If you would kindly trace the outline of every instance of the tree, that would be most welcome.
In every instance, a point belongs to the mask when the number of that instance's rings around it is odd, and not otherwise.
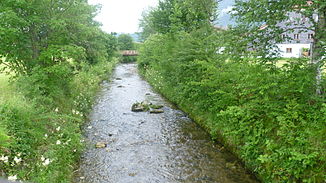
[[[150,35],[157,33],[157,32],[154,28],[152,24],[151,25],[152,16],[151,11],[152,13],[153,9],[149,9],[149,10],[144,11],[143,10],[142,17],[140,20],[139,27],[142,29],[139,35],[141,41],[145,41]]]
[[[263,58],[268,58],[275,44],[282,41],[280,34],[288,32],[305,32],[311,29],[315,33],[313,42],[311,62],[314,65],[316,73],[316,93],[320,94],[321,90],[320,85],[322,73],[322,67],[324,64],[326,53],[325,54],[326,44],[326,1],[322,0],[315,0],[311,1],[303,0],[279,1],[263,0],[250,0],[248,1],[236,0],[236,4],[234,10],[236,19],[243,30],[246,30],[245,36],[249,44],[257,50]],[[290,19],[289,13],[297,13],[309,19],[309,25],[303,21]],[[292,26],[280,26],[281,22]]]
[[[118,46],[120,50],[130,50],[134,49],[133,40],[133,39],[130,35],[126,34],[121,34],[120,36],[119,34],[118,41]]]
[[[171,30],[172,22],[170,17],[174,12],[174,8],[176,0],[160,0],[158,6],[156,7],[143,12],[142,17],[140,21],[140,25],[139,25],[142,30],[141,38],[144,40],[150,36],[152,34],[159,33],[163,34],[171,32]]]
[[[72,59],[77,62],[86,61],[94,63],[105,59],[106,53],[103,38],[105,35],[100,29],[98,23],[93,20],[99,7],[89,5],[86,0],[57,1],[47,0],[33,0],[27,1],[1,0],[0,7],[0,55],[7,57],[1,64],[18,74],[30,74],[35,67],[48,67],[60,63],[67,62]]]
[[[114,56],[114,54],[117,50],[118,45],[117,44],[117,40],[116,33],[112,33],[110,34],[106,34],[106,48],[108,57],[110,58]]]
[[[196,30],[209,27],[211,28],[214,21],[215,21],[217,13],[216,11],[217,7],[217,2],[213,0],[160,0],[158,7],[151,9],[148,11],[143,13],[143,17],[141,20],[140,26],[142,29],[142,38],[144,39],[155,33],[164,34],[170,33],[173,34],[177,32],[182,31],[189,33]]]
[[[177,0],[174,5],[174,9],[173,13],[170,17],[170,19],[173,25],[172,27],[173,31],[184,31],[189,33],[190,32],[207,27],[212,27],[213,21],[214,23],[217,17],[217,2],[214,0]]]

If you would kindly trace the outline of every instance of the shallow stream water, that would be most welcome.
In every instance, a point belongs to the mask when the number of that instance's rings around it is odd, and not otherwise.
[[[79,183],[237,183],[253,183],[258,181],[244,169],[234,156],[217,144],[212,142],[208,134],[194,122],[188,118],[186,114],[176,108],[165,100],[158,94],[153,91],[149,84],[140,77],[135,64],[121,64],[116,68],[112,77],[111,81],[103,84],[103,88],[101,92],[90,116],[90,122],[85,128],[85,136],[88,146],[82,157],[79,170],[77,171],[76,182]],[[131,107],[133,103],[147,100],[154,104],[160,104],[164,105],[164,113],[158,114],[151,114],[148,112],[132,112]],[[106,147],[97,148],[96,143],[101,143],[106,145]]]

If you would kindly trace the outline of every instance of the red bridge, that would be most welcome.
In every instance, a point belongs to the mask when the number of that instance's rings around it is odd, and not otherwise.
[[[122,56],[138,56],[138,51],[136,50],[122,50],[121,52]]]

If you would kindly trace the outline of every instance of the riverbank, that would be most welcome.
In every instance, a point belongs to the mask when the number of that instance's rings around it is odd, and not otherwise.
[[[143,75],[153,87],[186,112],[209,132],[212,138],[222,142],[245,163],[246,167],[256,174],[264,182],[324,182],[326,178],[325,169],[326,169],[325,136],[326,107],[324,103],[325,95],[316,96],[314,88],[314,73],[308,61],[303,59],[298,59],[290,62],[279,68],[272,65],[257,63],[246,61],[241,62],[230,60],[224,55],[216,54],[213,37],[205,37],[199,38],[197,34],[181,33],[173,36],[159,34],[152,37],[146,41],[141,49],[138,63]],[[320,85],[326,86],[325,79]]]
[[[84,65],[82,69],[71,78],[64,89],[68,91],[67,94],[52,93],[62,98],[53,102],[41,95],[37,95],[35,86],[32,79],[27,76],[23,78],[17,78],[14,82],[8,83],[8,76],[1,75],[0,80],[1,84],[0,89],[0,143],[0,176],[13,180],[15,179],[25,181],[44,183],[71,182],[76,164],[79,160],[80,154],[84,147],[83,142],[81,127],[84,123],[94,101],[96,95],[100,87],[100,83],[110,75],[117,62],[118,61],[114,60],[110,62],[102,62],[95,65]],[[56,92],[61,92],[61,88],[58,87]],[[33,95],[27,95],[34,91]],[[62,80],[67,80],[67,78],[62,78]]]
[[[324,147],[322,143],[324,127],[313,124],[307,129],[302,126],[294,126],[291,128],[298,128],[299,131],[290,130],[288,136],[297,136],[292,133],[301,134],[302,142],[309,139],[308,134],[315,130],[314,134],[320,134],[314,137],[315,141],[313,146],[303,145],[309,142],[294,144],[292,143],[282,147],[282,143],[290,143],[288,142],[281,142],[267,139],[274,139],[275,137],[265,134],[273,129],[260,127],[259,132],[256,126],[260,124],[251,124],[252,120],[241,117],[242,114],[234,108],[229,108],[234,110],[235,114],[225,114],[230,111],[221,111],[221,113],[205,110],[197,106],[196,101],[189,101],[185,98],[180,98],[180,91],[176,90],[174,86],[164,84],[164,78],[158,77],[159,71],[147,71],[142,74],[155,88],[159,92],[174,103],[211,134],[211,137],[224,145],[229,150],[235,154],[240,159],[241,159],[247,168],[257,175],[262,182],[268,182],[275,179],[279,182],[287,182],[300,179],[299,176],[303,176],[308,180],[307,175],[311,175],[313,182],[323,182],[325,164],[324,153],[323,151]],[[226,123],[222,124],[218,124],[217,120],[220,120],[221,115],[226,115]],[[283,161],[283,163],[273,163],[274,156],[278,156],[278,161]],[[276,170],[280,177],[279,178],[271,172]],[[294,175],[298,173],[297,177],[291,177],[289,173],[291,171]],[[294,149],[302,149],[296,155]],[[241,125],[246,125],[246,130],[242,129]],[[254,142],[245,139],[253,138]],[[208,106],[212,101],[206,101]],[[280,154],[287,152],[288,155]],[[310,131],[307,135],[306,129]],[[265,141],[262,145],[260,141]],[[258,153],[264,151],[267,153]],[[279,145],[273,144],[278,142]],[[282,181],[280,178],[286,179]],[[303,153],[306,151],[310,153]],[[243,148],[249,148],[246,150]]]

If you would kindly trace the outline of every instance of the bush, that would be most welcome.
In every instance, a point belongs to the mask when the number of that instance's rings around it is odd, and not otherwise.
[[[158,34],[150,37],[140,50],[139,67],[142,73],[152,85],[170,100],[174,102],[187,112],[209,131],[214,139],[222,141],[245,162],[246,166],[256,173],[265,182],[323,182],[326,178],[325,171],[326,167],[325,140],[325,109],[324,100],[325,96],[315,96],[315,79],[313,69],[306,59],[291,60],[280,68],[272,65],[262,64],[257,62],[230,60],[228,56],[217,54],[219,38],[214,34],[201,34],[200,30],[192,33],[177,33],[173,35],[162,35]],[[324,89],[326,81],[322,81]]]
[[[120,58],[122,63],[127,63],[136,62],[137,60],[137,56],[123,56],[121,57]]]
[[[9,99],[0,103],[0,129],[5,133],[0,133],[0,141],[6,141],[0,145],[0,176],[10,176],[17,175],[19,180],[25,180],[42,183],[71,182],[73,177],[73,171],[79,159],[80,154],[83,148],[81,129],[84,120],[92,106],[97,92],[103,79],[107,79],[113,68],[116,63],[115,60],[111,62],[101,62],[94,66],[88,65],[83,65],[81,70],[77,73],[73,74],[67,66],[61,65],[40,69],[35,69],[31,75],[22,77],[18,79],[17,86],[20,90],[22,94],[16,93],[21,97]]]

